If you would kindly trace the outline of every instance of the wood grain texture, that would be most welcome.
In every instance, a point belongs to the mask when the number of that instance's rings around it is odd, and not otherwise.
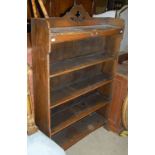
[[[127,95],[128,91],[128,79],[127,75],[124,74],[124,72],[127,73],[128,67],[127,69],[127,65],[123,66],[124,70],[120,69],[120,65],[121,67],[122,69],[122,65],[124,64],[121,65],[119,63],[118,70],[117,74],[114,80],[113,89],[113,97],[112,102],[111,104],[107,106],[107,119],[108,119],[106,127],[107,129],[117,133],[120,133],[124,128],[122,124],[122,109],[123,103]],[[125,70],[127,71],[124,71]]]
[[[94,18],[86,19],[82,21],[78,22],[76,22],[72,20],[68,20],[68,19],[64,17],[60,18],[59,17],[57,18],[49,18],[48,21],[50,25],[51,29],[52,28],[58,27],[56,28],[63,27],[79,26],[83,26],[98,25],[111,25],[116,26],[122,28],[123,31],[124,29],[124,21],[121,19],[116,18],[118,19],[116,19],[108,17],[106,18]]]
[[[107,25],[101,26],[103,25],[96,25],[94,26],[81,26],[75,27],[55,28],[51,29],[52,32],[51,37],[51,42],[54,43],[58,43],[70,41],[83,39],[88,38],[96,37],[101,36],[107,36],[111,35],[118,34],[122,33],[122,28],[118,27],[115,27]]]
[[[46,20],[37,19],[33,19],[32,22],[32,29],[31,27],[32,33],[31,31],[32,44],[33,52],[32,50],[33,69],[33,74],[34,92],[35,112],[35,117],[36,123],[38,126],[40,130],[41,130],[49,136],[50,134],[50,113],[49,108],[50,104],[49,95],[49,77],[48,79],[49,71],[49,62],[48,58],[49,44],[49,38],[48,23],[44,21]]]

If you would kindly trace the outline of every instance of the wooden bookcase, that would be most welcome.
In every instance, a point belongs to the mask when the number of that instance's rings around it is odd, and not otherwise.
[[[117,60],[120,43],[122,38],[124,21],[118,19],[106,18],[92,19],[85,11],[81,5],[77,5],[71,9],[71,11],[61,18],[37,19],[32,19],[31,35],[33,52],[32,53],[33,64],[34,86],[35,117],[38,128],[54,140],[65,149],[69,147],[86,135],[103,125],[105,121],[102,115],[102,111],[106,105],[111,102],[112,94],[112,85],[116,70]]]

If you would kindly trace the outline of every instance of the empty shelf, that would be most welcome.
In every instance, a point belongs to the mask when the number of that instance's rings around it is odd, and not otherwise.
[[[51,64],[51,68],[50,75],[51,73],[50,77],[53,77],[69,73],[73,71],[74,71],[85,68],[91,66],[113,59],[113,56],[109,56],[102,53],[95,53],[97,54],[93,54],[77,57],[70,59],[69,59],[62,61],[56,62],[58,63]]]
[[[51,108],[53,108],[65,103],[78,97],[96,89],[108,83],[112,82],[112,77],[104,73],[101,73],[92,77],[88,77],[80,81],[69,85],[59,89],[53,90],[51,90],[52,95],[51,96]]]
[[[63,148],[66,150],[68,148],[74,144],[87,135],[98,128],[104,125],[105,121],[104,117],[96,113],[93,113],[93,114],[87,117],[86,117],[78,122],[77,122],[70,126],[66,128],[60,132],[52,136],[51,135],[52,140],[53,140]]]

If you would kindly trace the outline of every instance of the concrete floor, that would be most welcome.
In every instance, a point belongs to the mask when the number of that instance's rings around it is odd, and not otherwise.
[[[106,130],[102,127],[98,129],[71,147],[66,151],[66,155],[127,155],[128,153],[128,138],[126,137],[121,137],[113,133]]]

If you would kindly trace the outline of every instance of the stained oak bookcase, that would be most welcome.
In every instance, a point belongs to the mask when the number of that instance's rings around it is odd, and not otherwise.
[[[36,123],[40,130],[57,142],[61,146],[66,149],[91,132],[100,127],[106,122],[102,115],[105,106],[111,102],[112,96],[112,85],[116,70],[120,42],[122,38],[124,22],[120,19],[104,18],[96,18],[98,19],[91,18],[81,5],[77,5],[72,8],[69,13],[62,17],[44,19],[42,18],[32,19],[31,24],[31,36],[33,52],[32,51],[33,66],[33,70],[35,113],[35,117]]]

